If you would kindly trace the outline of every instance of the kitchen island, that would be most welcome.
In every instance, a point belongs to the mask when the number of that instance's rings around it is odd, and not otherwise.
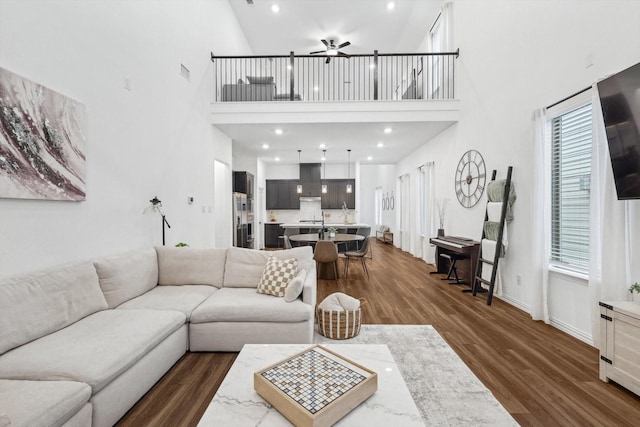
[[[265,247],[270,248],[282,248],[284,244],[282,236],[285,235],[289,236],[299,234],[318,233],[322,225],[320,220],[315,222],[294,222],[290,223],[270,222],[265,223]],[[371,228],[368,224],[360,223],[354,223],[348,224],[333,222],[326,222],[324,225],[325,229],[331,227],[336,228],[338,233],[351,234],[356,234],[368,237],[371,232]],[[346,245],[341,245],[341,250],[355,250],[359,247],[354,241]]]
[[[319,230],[322,226],[322,222],[315,221],[317,222],[306,222],[288,223],[284,223],[280,224],[281,227],[286,229],[289,228],[303,228],[315,230]],[[352,229],[356,230],[359,228],[370,228],[370,225],[362,223],[349,223],[349,224],[334,222],[325,222],[324,227],[334,227],[338,229],[345,229],[349,230]]]

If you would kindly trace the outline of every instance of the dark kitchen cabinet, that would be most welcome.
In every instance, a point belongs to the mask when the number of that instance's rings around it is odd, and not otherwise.
[[[300,165],[300,183],[302,186],[302,192],[299,196],[310,197],[317,197],[321,196],[321,163],[304,163]]]
[[[298,180],[266,180],[266,210],[274,210],[300,209],[300,194],[297,193]]]
[[[280,225],[280,223],[264,223],[265,231],[264,235],[265,237],[265,248],[277,248],[283,245],[283,242],[279,242],[279,237],[284,234],[284,229]]]
[[[327,193],[321,193],[321,205],[322,209],[341,209],[343,206],[343,202],[346,202],[348,209],[355,209],[355,179],[333,179],[329,180],[324,180],[324,182],[327,186]],[[352,192],[347,194],[346,190],[347,183],[352,185]]]
[[[233,171],[233,192],[236,192],[246,194],[248,199],[253,199],[254,191],[254,176],[250,173],[243,171]]]

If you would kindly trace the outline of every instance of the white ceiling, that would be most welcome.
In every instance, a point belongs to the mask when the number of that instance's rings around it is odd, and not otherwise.
[[[350,41],[351,45],[341,50],[350,54],[372,53],[376,49],[381,53],[397,53],[426,51],[426,46],[422,46],[429,29],[437,17],[443,0],[395,0],[395,9],[387,9],[388,0],[253,0],[254,5],[249,5],[246,0],[229,0],[229,1],[254,55],[280,55],[289,53],[304,54],[323,49],[320,39],[334,39],[336,44]],[[302,162],[318,162],[321,155],[320,143],[327,143],[327,163],[346,163],[348,147],[352,150],[351,161],[393,164],[451,124],[443,122],[411,122],[379,124],[374,123],[323,123],[295,124],[215,125],[233,139],[236,152],[254,155],[267,163],[273,163],[278,156],[283,163],[298,163],[298,149],[302,149]],[[283,135],[274,135],[275,127],[283,128]],[[280,12],[273,13],[270,8],[276,3]],[[383,131],[385,127],[391,127],[393,132],[387,135]],[[265,142],[271,147],[267,150],[261,148]],[[383,149],[375,146],[380,142],[384,144]],[[213,52],[223,56],[229,52]]]

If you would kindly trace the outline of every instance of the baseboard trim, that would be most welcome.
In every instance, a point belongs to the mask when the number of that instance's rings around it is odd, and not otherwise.
[[[592,335],[586,333],[554,317],[550,317],[550,325],[594,347],[593,339]]]
[[[527,305],[518,300],[506,295],[500,295],[494,294],[494,297],[498,298],[504,301],[529,314],[531,313],[531,311],[530,306]]]
[[[592,335],[588,334],[583,331],[578,329],[573,326],[554,317],[550,317],[549,324],[559,330],[592,346],[594,346]],[[530,314],[531,310],[529,306],[511,297],[504,295],[498,295],[494,294],[494,297],[498,298]]]

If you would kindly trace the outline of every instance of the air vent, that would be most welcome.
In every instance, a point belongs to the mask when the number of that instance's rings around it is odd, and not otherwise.
[[[181,69],[180,73],[186,80],[190,82],[190,72],[189,70],[185,65],[181,63]]]

